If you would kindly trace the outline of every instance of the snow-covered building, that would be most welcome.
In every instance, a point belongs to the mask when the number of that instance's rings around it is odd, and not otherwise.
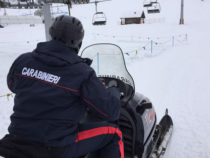
[[[132,24],[139,24],[144,23],[145,16],[144,11],[142,12],[138,11],[135,11],[131,12],[123,12],[120,18],[121,20],[121,25]]]
[[[0,0],[0,8],[10,8],[17,9],[21,9],[25,8],[26,9],[30,7],[31,8],[42,8],[42,4],[40,3],[35,2],[35,0],[24,1],[18,0],[5,0],[5,3],[4,0]]]

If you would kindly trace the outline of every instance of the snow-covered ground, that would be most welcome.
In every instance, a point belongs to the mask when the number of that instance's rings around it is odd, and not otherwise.
[[[125,53],[132,51],[129,55],[125,54],[126,63],[129,70],[135,81],[136,90],[150,98],[155,108],[159,121],[164,114],[166,108],[168,108],[174,122],[174,130],[170,145],[166,152],[165,158],[209,158],[210,144],[210,117],[208,116],[210,101],[210,55],[209,50],[210,34],[209,1],[193,0],[185,0],[185,8],[184,13],[185,25],[179,25],[180,11],[181,1],[175,0],[159,0],[162,9],[160,14],[152,15],[148,15],[146,11],[143,7],[143,0],[114,0],[110,2],[98,4],[98,10],[105,12],[108,20],[106,26],[92,26],[92,17],[95,10],[94,5],[73,6],[71,13],[83,22],[85,29],[85,38],[83,44],[82,49],[90,44],[103,42],[114,43],[120,46]],[[45,37],[44,30],[44,25],[40,24],[30,28],[29,25],[10,25],[0,30],[0,96],[9,93],[6,83],[6,76],[11,65],[15,58],[22,53],[32,51],[35,47],[37,42],[44,41]],[[123,11],[141,11],[145,10],[146,18],[166,18],[165,23],[119,26],[117,23]],[[0,137],[3,137],[7,132],[7,128],[10,122],[9,117],[12,113],[13,103],[13,97],[8,102],[5,96],[0,99]],[[135,50],[141,48],[152,40],[158,43],[170,42],[164,44],[153,44],[153,53],[151,53],[151,45],[146,46],[146,50],[144,49],[139,50],[137,56]],[[7,9],[8,15],[21,15],[30,11],[26,10],[13,10]],[[172,40],[168,41],[174,36],[176,36],[174,46],[172,46]],[[177,42],[185,40],[185,34],[187,34],[188,40],[183,42]],[[62,10],[67,12],[67,7],[63,7]],[[0,15],[4,14],[1,8]]]

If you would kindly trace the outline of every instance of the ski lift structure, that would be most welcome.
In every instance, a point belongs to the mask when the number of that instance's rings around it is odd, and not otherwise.
[[[95,6],[96,12],[93,16],[92,23],[94,25],[106,25],[107,19],[105,13],[101,12],[98,12],[97,9],[97,4],[101,2],[104,2],[109,1],[111,0],[107,0],[103,1],[96,1],[91,3],[95,3]]]
[[[144,7],[147,7],[147,13],[149,14],[156,13],[160,13],[161,9],[160,3],[158,2],[156,1],[158,0],[145,0],[144,3]]]
[[[89,0],[70,0],[75,4],[80,4],[85,3],[83,4],[88,3],[91,1]]]
[[[40,4],[36,2],[33,1],[35,0],[14,0],[10,1],[12,0],[8,0],[5,2],[4,0],[0,0],[0,6],[1,8],[5,8],[20,9],[26,9],[30,8],[31,9],[36,8],[40,8],[44,5],[40,3]]]
[[[160,4],[158,3],[153,3],[152,6],[147,8],[147,10],[148,14],[155,13],[160,13],[161,9]]]
[[[83,4],[87,4],[91,1],[89,0],[0,0],[0,8],[7,8],[20,9],[24,9],[31,8],[29,9],[36,8],[34,9],[39,8],[41,8],[39,9],[43,8],[43,4],[46,3],[51,3],[49,4],[56,3],[61,3],[70,5],[70,8],[74,3],[74,5],[77,4],[75,5]]]
[[[102,12],[98,12],[94,14],[92,24],[95,25],[106,25],[106,20],[107,22],[106,15]]]
[[[156,3],[158,1],[156,0],[144,0],[144,7],[148,7],[152,6],[152,3]]]

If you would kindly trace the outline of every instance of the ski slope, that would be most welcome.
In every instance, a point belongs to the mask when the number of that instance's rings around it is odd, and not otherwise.
[[[110,2],[98,4],[98,11],[105,12],[108,20],[106,26],[92,26],[92,17],[95,10],[95,6],[90,4],[81,6],[74,6],[71,13],[83,22],[85,29],[85,38],[83,44],[82,49],[90,44],[103,42],[114,43],[120,46],[124,52],[132,52],[125,55],[127,67],[134,79],[137,92],[141,93],[150,98],[155,108],[158,119],[159,121],[163,115],[167,107],[174,122],[174,128],[173,135],[165,155],[166,158],[209,158],[210,150],[210,118],[208,115],[210,108],[210,55],[209,51],[210,31],[210,22],[209,13],[210,1],[192,0],[185,0],[185,8],[184,13],[185,25],[179,26],[180,10],[181,1],[175,0],[159,0],[162,9],[160,14],[152,15],[148,15],[143,7],[143,0],[114,0]],[[15,58],[22,53],[32,51],[35,47],[37,43],[45,40],[44,25],[40,24],[30,28],[29,25],[10,25],[0,30],[0,96],[9,93],[6,83],[6,76],[11,65]],[[117,25],[120,15],[125,11],[138,11],[136,10],[145,11],[146,18],[165,18],[165,23],[148,24],[140,25],[127,25],[123,26]],[[13,97],[8,102],[5,96],[0,99],[0,137],[3,137],[7,132],[7,128],[10,122],[9,117],[12,113],[13,103]],[[149,45],[144,49],[139,50],[136,56],[136,50],[153,40],[160,43],[170,40],[172,36],[177,36],[172,47],[172,41],[165,44],[154,45],[153,54]],[[8,15],[20,15],[28,13],[28,10],[15,10],[7,9]],[[186,33],[188,38],[183,42],[177,42],[184,40]],[[63,7],[62,10],[67,12],[67,7]],[[4,14],[1,8],[0,15]],[[57,12],[55,7],[54,12]]]

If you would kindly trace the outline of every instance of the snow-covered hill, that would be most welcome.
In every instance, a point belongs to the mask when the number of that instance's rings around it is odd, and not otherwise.
[[[210,31],[210,22],[209,13],[210,1],[192,0],[185,0],[185,8],[184,13],[185,25],[179,25],[180,11],[181,1],[175,0],[159,0],[162,9],[160,14],[152,15],[146,14],[146,18],[166,18],[165,23],[119,26],[117,23],[123,11],[129,11],[144,10],[142,0],[114,0],[110,2],[98,4],[98,10],[105,12],[108,20],[106,26],[92,26],[92,17],[95,11],[95,6],[90,4],[81,6],[73,6],[71,13],[83,22],[85,29],[85,38],[82,49],[83,48],[93,43],[104,42],[109,42],[118,44],[122,48],[125,53],[132,51],[129,55],[125,55],[127,66],[135,81],[137,91],[149,97],[153,103],[159,120],[164,114],[166,108],[168,108],[174,122],[174,130],[170,145],[166,152],[165,158],[209,158],[210,144],[210,118],[208,115],[210,108],[210,55],[209,51]],[[10,25],[0,30],[0,96],[9,93],[6,83],[6,76],[9,68],[16,57],[22,53],[32,51],[38,42],[44,41],[44,25],[37,25],[32,28],[27,25]],[[13,98],[8,102],[6,96],[0,99],[0,138],[7,133],[7,128],[10,122],[8,117],[11,115],[13,106]],[[134,51],[152,40],[162,43],[171,39],[175,35],[177,40],[182,41],[185,37],[186,33],[189,39],[184,42],[179,42],[175,40],[174,46],[172,48],[172,41],[165,44],[154,45],[154,49],[152,54],[149,46],[139,51],[137,56]],[[27,10],[13,10],[7,9],[9,15],[20,14],[30,12]],[[67,12],[67,7],[63,7],[62,10]],[[0,15],[4,14],[1,8]],[[21,42],[19,43],[8,43],[10,42]]]

